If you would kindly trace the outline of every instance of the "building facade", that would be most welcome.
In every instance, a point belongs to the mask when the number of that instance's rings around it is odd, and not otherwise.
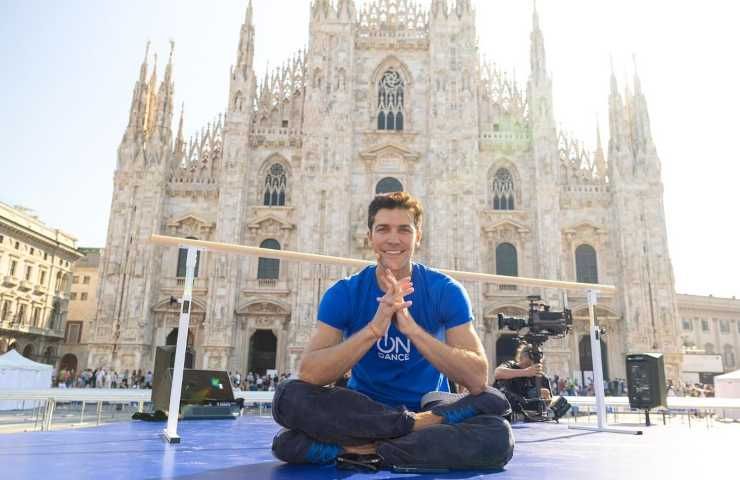
[[[666,355],[667,377],[677,379],[681,358],[678,305],[667,241],[659,158],[651,134],[648,107],[638,76],[621,88],[612,74],[609,106],[609,143],[604,149],[596,126],[597,150],[589,152],[557,129],[544,38],[536,11],[530,37],[530,75],[523,87],[493,65],[480,62],[475,13],[469,0],[433,0],[428,10],[406,0],[374,0],[359,10],[353,0],[314,0],[310,9],[308,46],[258,82],[253,69],[255,34],[251,1],[247,8],[235,62],[228,75],[228,109],[190,141],[183,137],[183,117],[173,130],[174,81],[172,53],[160,82],[146,55],[133,91],[129,122],[119,148],[105,253],[101,258],[96,323],[82,333],[89,346],[89,367],[150,368],[155,348],[172,338],[180,310],[171,297],[182,294],[185,252],[146,243],[153,233],[348,257],[373,258],[366,239],[368,203],[376,193],[403,189],[422,199],[426,213],[419,260],[434,267],[617,285],[617,294],[599,297],[598,320],[607,330],[604,355],[608,377],[624,377],[624,354],[636,351],[661,351]],[[293,372],[314,325],[320,296],[334,281],[353,272],[347,268],[205,253],[199,257],[190,332],[198,367],[245,371],[271,368]],[[465,284],[473,303],[476,325],[492,363],[512,354],[511,336],[497,330],[496,313],[527,315],[526,295],[539,294],[557,310],[561,305],[561,291],[469,282]],[[546,344],[549,371],[570,377],[591,369],[585,292],[570,292],[569,303],[576,317],[572,335]]]
[[[68,311],[71,266],[81,255],[76,248],[76,239],[70,235],[45,225],[29,210],[0,203],[0,354],[14,348],[31,360],[53,365],[57,362],[63,337],[63,327]]]
[[[68,314],[63,328],[64,336],[60,354],[59,369],[73,371],[78,373],[87,368],[87,347],[82,341],[83,335],[94,323],[97,307],[97,288],[99,283],[98,270],[103,249],[97,248],[79,248],[78,251],[84,256],[73,264],[71,285],[70,289]]]
[[[740,368],[740,359],[737,354],[740,350],[740,301],[735,298],[727,298],[678,294],[678,303],[680,318],[679,334],[685,347],[690,350],[699,353],[722,355],[724,371],[732,371]]]

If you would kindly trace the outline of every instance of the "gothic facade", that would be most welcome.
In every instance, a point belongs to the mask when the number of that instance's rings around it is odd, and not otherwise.
[[[636,351],[664,351],[668,378],[677,378],[681,359],[677,302],[667,240],[659,159],[651,134],[647,103],[637,76],[621,90],[611,75],[609,144],[592,152],[557,130],[550,77],[547,68],[544,37],[535,11],[531,36],[531,72],[524,87],[493,65],[480,62],[474,10],[469,0],[433,0],[428,10],[406,0],[373,0],[359,10],[353,0],[313,0],[311,8],[309,46],[258,82],[253,67],[255,32],[250,1],[241,31],[236,61],[229,73],[228,110],[189,141],[182,136],[183,118],[173,131],[174,89],[172,54],[160,82],[145,58],[133,92],[129,123],[119,148],[107,241],[101,262],[96,321],[83,335],[89,349],[87,365],[150,369],[156,345],[163,345],[177,324],[179,307],[170,298],[182,294],[183,252],[146,243],[153,233],[348,257],[372,258],[366,239],[366,208],[375,193],[403,189],[422,199],[426,213],[420,260],[434,267],[617,285],[617,294],[600,296],[597,311],[599,323],[607,328],[605,355],[609,377],[624,377],[624,353]],[[293,372],[314,325],[319,297],[334,281],[352,272],[347,268],[205,253],[199,257],[191,320],[191,339],[198,367],[240,370],[272,368]],[[557,310],[561,297],[558,291],[470,282],[465,284],[473,302],[476,326],[492,362],[507,353],[496,324],[496,313],[526,315],[526,295],[539,294]],[[572,291],[568,301],[575,314],[574,331],[567,338],[546,343],[549,371],[569,376],[588,367],[585,293]]]

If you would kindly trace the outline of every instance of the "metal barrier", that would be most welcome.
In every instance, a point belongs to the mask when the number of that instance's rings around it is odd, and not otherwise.
[[[102,407],[104,402],[111,403],[138,403],[138,411],[143,412],[145,403],[151,402],[151,389],[102,389],[88,388],[84,389],[74,388],[69,389],[61,388],[52,388],[48,389],[20,390],[0,390],[0,400],[32,401],[43,402],[41,406],[33,406],[34,430],[40,425],[40,431],[50,431],[57,403],[81,402],[80,424],[84,422],[85,406],[89,403],[97,403],[97,426],[102,422]],[[271,404],[274,392],[270,391],[234,391],[235,398],[243,398],[245,403],[255,403],[259,405],[260,416],[262,414],[264,404]]]

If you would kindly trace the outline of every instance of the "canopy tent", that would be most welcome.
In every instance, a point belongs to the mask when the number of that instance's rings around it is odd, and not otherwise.
[[[714,377],[715,396],[722,398],[740,398],[740,370],[735,370],[735,371]],[[725,412],[725,416],[728,418],[740,419],[740,411],[733,410]]]
[[[24,357],[14,349],[0,356],[0,390],[19,390],[42,389],[51,387],[53,366],[35,362]],[[0,410],[14,410],[24,408],[33,408],[34,402],[14,401],[0,401]]]

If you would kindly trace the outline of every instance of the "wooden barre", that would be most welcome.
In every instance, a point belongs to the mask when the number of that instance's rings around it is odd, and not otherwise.
[[[165,246],[173,246],[182,248],[193,247],[214,252],[231,253],[283,260],[357,267],[363,267],[376,264],[375,261],[355,259],[283,250],[277,250],[233,244],[182,238],[153,234],[148,241],[153,244]],[[458,280],[476,281],[500,284],[552,288],[581,291],[592,290],[601,293],[616,293],[616,287],[612,285],[583,283],[509,276],[483,273],[441,269],[437,270]]]

